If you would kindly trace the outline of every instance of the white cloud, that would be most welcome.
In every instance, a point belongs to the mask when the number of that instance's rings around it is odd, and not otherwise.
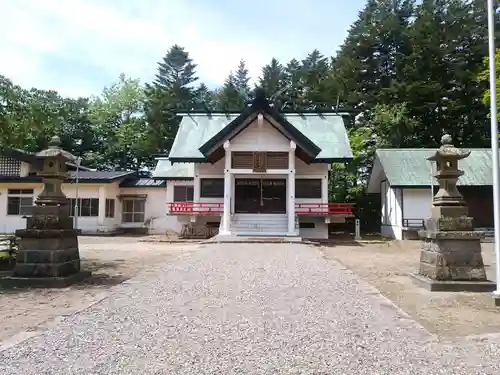
[[[236,41],[215,30],[225,22],[219,15],[210,11],[207,3],[207,9],[197,9],[182,0],[170,0],[162,4],[153,0],[122,1],[100,0],[0,0],[0,74],[4,74],[20,85],[49,89],[58,89],[67,95],[83,95],[95,93],[95,89],[107,83],[76,69],[72,70],[72,65],[83,64],[96,69],[104,76],[116,77],[122,72],[129,76],[148,79],[156,72],[156,63],[165,53],[168,47],[175,43],[184,46],[198,65],[198,74],[202,82],[223,82],[229,71],[235,69],[241,57],[246,60],[251,74],[256,78],[263,64],[268,62],[273,54],[271,48],[249,37]],[[58,65],[53,67],[51,74],[47,74],[47,62],[57,63],[59,59]],[[64,63],[64,73],[54,76],[53,69],[61,68]]]

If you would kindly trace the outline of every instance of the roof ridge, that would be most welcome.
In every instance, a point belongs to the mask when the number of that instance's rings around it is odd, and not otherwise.
[[[376,151],[423,151],[432,150],[436,150],[439,148],[432,148],[428,147],[430,148],[377,148]],[[459,147],[461,148],[469,150],[474,150],[491,151],[491,148],[479,148],[463,147]]]

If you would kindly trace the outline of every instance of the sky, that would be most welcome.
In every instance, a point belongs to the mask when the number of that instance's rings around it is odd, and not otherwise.
[[[250,1],[228,0],[0,0],[0,73],[20,86],[56,90],[67,96],[79,96],[98,95],[104,87],[114,83],[120,74],[146,82],[154,77],[158,63],[172,44],[179,44],[187,50],[197,65],[198,80],[213,88],[221,85],[231,70],[235,70],[241,58],[245,61],[254,80],[260,75],[261,68],[274,57],[285,63],[292,58],[302,59],[316,47],[326,56],[333,56],[346,37],[350,25],[356,20],[358,13],[364,6],[365,0],[256,0]]]

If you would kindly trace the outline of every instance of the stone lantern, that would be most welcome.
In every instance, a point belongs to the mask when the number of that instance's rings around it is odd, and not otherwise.
[[[20,238],[18,242],[19,249],[12,275],[1,279],[0,284],[8,286],[53,287],[63,287],[89,276],[91,272],[81,272],[77,234],[73,227],[73,222],[70,216],[70,208],[69,201],[62,190],[62,184],[67,177],[67,163],[75,160],[75,156],[60,148],[60,138],[56,136],[51,139],[48,149],[38,152],[36,156],[41,165],[38,174],[42,179],[43,189],[35,201],[32,216],[27,218],[27,229],[16,230],[16,235]]]
[[[458,190],[457,185],[459,177],[465,173],[458,168],[458,162],[470,156],[470,151],[462,150],[454,146],[450,135],[444,135],[441,140],[442,145],[427,159],[436,163],[436,171],[434,175],[439,185],[439,189],[433,199],[431,210],[431,216],[425,220],[425,230],[418,232],[421,239],[421,253],[418,273],[412,274],[413,279],[419,284],[432,291],[473,291],[482,292],[494,290],[496,285],[487,280],[481,252],[481,239],[484,233],[473,230],[473,218],[468,216],[468,210],[465,200]]]
[[[441,138],[442,146],[430,157],[427,160],[436,162],[436,172],[435,176],[439,184],[439,189],[433,200],[432,217],[467,217],[468,213],[465,200],[457,188],[458,178],[464,174],[458,167],[458,161],[466,158],[470,155],[470,151],[467,151],[456,148],[452,143],[451,135],[445,135]]]
[[[75,162],[76,158],[70,153],[60,148],[61,142],[59,136],[54,136],[50,141],[48,149],[39,152],[35,155],[41,162],[41,169],[38,174],[42,179],[44,185],[43,190],[39,195],[35,203],[40,206],[68,206],[68,201],[61,188],[62,183],[67,177],[67,167],[66,162]]]

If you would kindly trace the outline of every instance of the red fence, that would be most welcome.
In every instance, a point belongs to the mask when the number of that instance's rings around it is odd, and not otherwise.
[[[301,215],[352,215],[352,211],[354,204],[350,203],[296,203],[296,214]]]
[[[172,202],[168,203],[169,207],[169,213],[174,214],[192,214],[217,215],[221,215],[223,212],[223,203],[217,203],[195,202]]]
[[[350,203],[296,203],[296,214],[301,215],[352,215],[352,211],[354,204]],[[191,202],[173,202],[168,203],[169,207],[169,214],[210,215],[223,215],[223,203]]]

